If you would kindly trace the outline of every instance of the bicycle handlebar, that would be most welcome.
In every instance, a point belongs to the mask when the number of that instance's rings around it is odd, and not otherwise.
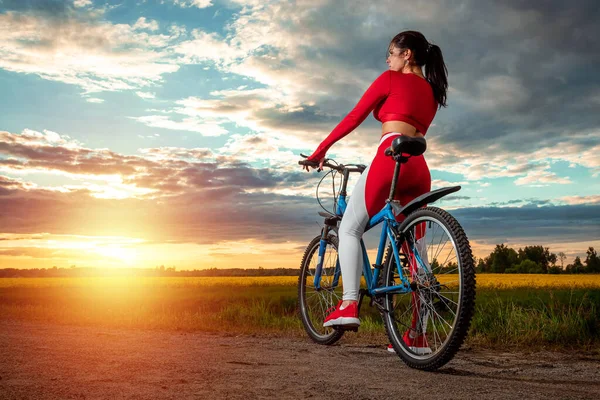
[[[329,163],[329,159],[325,159],[324,164],[323,162],[323,167],[327,167],[335,170],[342,173],[345,169],[349,172],[357,172],[362,173],[366,167],[366,166],[359,164],[355,164],[357,165],[351,164],[345,165],[341,164],[337,165]],[[319,167],[319,162],[305,160],[301,160],[297,162],[300,165],[312,167]],[[309,157],[303,154],[299,154],[305,158]]]

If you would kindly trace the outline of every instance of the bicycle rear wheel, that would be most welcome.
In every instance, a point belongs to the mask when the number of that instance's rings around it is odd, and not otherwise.
[[[338,257],[338,237],[330,234],[327,239],[327,245],[323,260],[320,284],[320,288],[315,288],[314,280],[318,259],[321,236],[315,237],[306,248],[300,267],[301,269],[298,284],[298,311],[307,334],[317,343],[327,345],[333,344],[343,336],[344,330],[327,327],[323,327],[323,323],[329,309],[336,306],[338,301],[342,299],[342,291],[341,278],[336,286],[334,277]]]
[[[450,361],[463,343],[469,328],[475,305],[475,272],[472,254],[467,237],[459,223],[447,211],[434,207],[428,207],[412,212],[399,227],[400,240],[397,244],[400,254],[402,274],[409,279],[412,290],[408,293],[389,293],[385,295],[384,302],[385,311],[383,317],[387,333],[396,352],[409,367],[425,370],[435,370]],[[401,284],[395,258],[389,245],[384,264],[383,278],[388,286]]]

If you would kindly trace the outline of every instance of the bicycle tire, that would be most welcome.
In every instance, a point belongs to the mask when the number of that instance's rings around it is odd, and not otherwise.
[[[435,268],[430,265],[422,268],[428,280],[429,285],[422,284],[423,288],[408,294],[391,293],[385,295],[383,319],[387,334],[396,353],[409,367],[422,370],[433,371],[443,366],[453,358],[466,338],[475,308],[476,282],[475,271],[472,253],[468,239],[463,229],[455,218],[447,212],[437,207],[425,207],[417,210],[408,215],[398,229],[399,233],[408,232],[418,224],[429,221],[438,223],[453,241],[453,248],[458,254],[456,258],[457,281],[458,292],[441,292],[445,293],[458,293],[458,300],[454,302],[443,295],[440,298],[440,288],[446,285],[432,272]],[[408,325],[401,322],[411,318],[413,326],[406,331],[414,330],[415,315],[419,315],[419,320],[423,312],[431,317],[423,317],[425,328],[420,322],[425,345],[420,348],[408,346],[398,325],[406,329]],[[394,285],[396,264],[390,243],[387,250],[384,262],[383,281],[388,285]],[[440,346],[431,351],[431,333],[426,330],[430,321],[435,329],[436,313],[444,331],[440,330]],[[449,315],[454,314],[454,322],[449,333],[445,332],[444,321],[441,316],[442,311]],[[410,313],[401,315],[394,310],[397,303],[401,309],[408,299],[399,296],[411,296],[409,307]],[[402,268],[410,273],[409,261],[405,255]],[[419,348],[429,350],[430,354],[418,353]],[[436,312],[439,304],[447,310]],[[433,341],[436,345],[436,332],[434,328]],[[446,333],[445,340],[441,341],[442,333]],[[398,249],[402,248],[402,243],[398,243]],[[456,303],[456,311],[451,310]],[[445,267],[439,266],[440,272]],[[435,304],[434,300],[442,300]]]
[[[319,235],[312,240],[307,247],[303,256],[300,267],[300,274],[298,282],[298,301],[297,306],[299,315],[306,332],[313,341],[319,344],[326,345],[331,345],[338,341],[344,334],[344,330],[327,327],[321,327],[326,314],[326,310],[337,305],[337,300],[341,299],[341,285],[337,286],[338,294],[334,291],[318,291],[309,285],[311,273],[311,263],[317,259],[320,245],[321,236]],[[333,262],[337,262],[338,242],[338,238],[334,235],[329,235],[327,239],[328,248],[335,251]],[[308,294],[313,294],[311,299],[319,301],[319,312],[311,314],[312,305],[308,301]],[[322,281],[326,286],[332,278],[334,274],[323,274]],[[324,258],[323,264],[331,261],[331,253],[329,259]]]

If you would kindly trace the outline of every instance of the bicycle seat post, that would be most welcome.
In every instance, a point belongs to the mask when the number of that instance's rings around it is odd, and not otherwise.
[[[400,170],[401,164],[401,162],[397,160],[396,163],[390,191],[389,200],[388,199],[389,202],[393,201],[395,193],[396,185]]]

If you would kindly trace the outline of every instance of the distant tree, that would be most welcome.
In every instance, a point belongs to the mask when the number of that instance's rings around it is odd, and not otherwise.
[[[477,263],[476,266],[476,272],[485,272],[485,262],[483,258],[479,258]]]
[[[556,255],[549,252],[549,248],[537,245],[532,246],[527,246],[523,249],[519,249],[518,253],[519,257],[519,261],[530,260],[536,263],[541,266],[543,272],[547,272],[550,266],[556,264]]]
[[[600,272],[600,259],[597,254],[593,247],[589,247],[587,251],[586,252],[587,256],[585,262],[585,268],[586,272],[592,273],[596,273]]]
[[[555,266],[551,266],[548,270],[548,274],[560,274],[564,271],[563,270],[560,266],[554,265]]]
[[[495,273],[503,273],[509,268],[518,262],[518,254],[514,249],[506,247],[504,244],[496,245],[496,246],[493,252],[487,257],[485,262],[487,271]]]
[[[531,273],[544,273],[542,267],[537,263],[528,259],[526,259],[506,270],[507,273],[524,273],[522,274]]]
[[[558,253],[558,258],[560,261],[561,265],[561,269],[564,269],[564,261],[566,260],[566,256],[564,252],[563,253],[562,251]]]
[[[445,268],[442,268],[443,273],[458,273],[458,263],[454,262],[448,262],[450,263],[446,264]]]
[[[438,273],[440,266],[439,261],[438,263],[437,258],[434,258],[432,262],[430,264],[431,269],[434,273]]]
[[[585,268],[583,265],[579,256],[577,256],[572,264],[567,265],[566,270],[567,273],[575,273],[573,274],[581,273],[585,272]]]
[[[549,253],[548,260],[550,264],[548,267],[548,269],[553,268],[556,266],[557,259],[557,255],[553,253]],[[548,248],[546,248],[546,251],[548,251]]]

